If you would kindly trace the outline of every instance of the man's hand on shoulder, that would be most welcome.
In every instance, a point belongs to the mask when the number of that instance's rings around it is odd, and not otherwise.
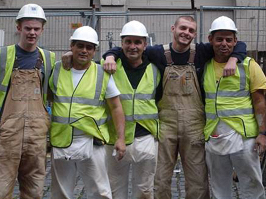
[[[73,55],[74,54],[70,51],[66,53],[62,56],[61,60],[62,59],[63,68],[66,70],[70,70],[71,68]]]
[[[237,65],[236,66],[238,59],[234,57],[230,57],[224,68],[223,73],[223,77],[232,76],[235,74],[236,69]]]
[[[106,60],[104,62],[103,66],[104,70],[108,73],[113,74],[116,72],[116,68],[117,68],[114,56],[110,55],[109,54],[106,58]]]

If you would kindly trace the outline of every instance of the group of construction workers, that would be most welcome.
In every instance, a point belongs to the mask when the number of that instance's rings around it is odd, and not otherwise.
[[[170,44],[147,46],[148,33],[146,28],[141,22],[133,20],[125,24],[120,33],[121,45],[106,52],[100,64],[92,61],[99,43],[97,32],[87,25],[76,29],[70,39],[70,53],[66,53],[59,62],[55,62],[55,53],[39,48],[37,43],[46,22],[45,12],[38,4],[26,4],[20,10],[16,18],[17,28],[20,38],[18,43],[0,49],[0,176],[0,199],[12,199],[13,190],[17,179],[21,199],[42,199],[45,177],[47,132],[50,132],[52,178],[51,185],[51,199],[72,199],[78,173],[83,181],[88,199],[127,199],[129,192],[129,179],[131,175],[131,199],[171,199],[171,179],[180,154],[185,180],[186,199],[232,199],[232,175],[235,171],[239,180],[242,199],[265,199],[259,156],[266,150],[266,104],[265,100],[266,78],[259,65],[251,58],[246,56],[246,44],[237,40],[238,31],[233,20],[224,16],[219,17],[212,22],[209,32],[209,43],[191,44],[197,33],[196,21],[190,16],[180,16],[171,27],[173,39]],[[51,117],[47,111],[47,101],[52,103]]]

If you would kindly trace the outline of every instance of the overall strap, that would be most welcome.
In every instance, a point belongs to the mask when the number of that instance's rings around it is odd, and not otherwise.
[[[166,58],[167,64],[168,65],[172,65],[173,63],[171,55],[170,46],[170,44],[167,44],[163,45],[164,50],[164,54]]]

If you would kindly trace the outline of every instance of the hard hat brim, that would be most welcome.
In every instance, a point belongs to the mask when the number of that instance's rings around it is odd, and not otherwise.
[[[222,31],[230,31],[235,33],[236,35],[238,32],[238,30],[236,29],[209,29],[209,34],[212,34],[213,32]]]

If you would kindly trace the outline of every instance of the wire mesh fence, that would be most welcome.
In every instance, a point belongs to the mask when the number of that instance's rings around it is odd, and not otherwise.
[[[38,45],[43,48],[56,52],[56,60],[60,59],[61,55],[70,49],[70,44],[69,39],[75,29],[83,25],[89,25],[96,29],[98,33],[100,43],[99,48],[97,48],[95,59],[99,60],[102,54],[111,47],[120,46],[121,40],[119,35],[124,24],[131,20],[138,20],[145,24],[150,36],[149,40],[150,44],[159,44],[171,41],[171,26],[179,15],[190,15],[194,16],[194,12],[188,13],[177,12],[169,13],[140,13],[118,12],[114,13],[100,12],[96,12],[89,10],[79,10],[75,11],[65,10],[54,10],[52,11],[45,11],[46,13],[47,22],[44,27],[44,31],[39,41]],[[0,15],[0,46],[13,44],[18,42],[19,36],[16,27],[15,19],[18,11],[9,11],[1,10]]]
[[[39,41],[38,45],[44,48],[56,52],[56,60],[60,59],[61,55],[70,49],[70,44],[69,39],[76,28],[85,25],[90,25],[98,32],[100,43],[96,53],[95,60],[99,61],[103,53],[107,50],[112,47],[121,45],[121,40],[119,35],[124,24],[131,20],[137,20],[145,24],[150,37],[149,41],[150,45],[169,43],[172,39],[171,26],[175,21],[178,16],[185,15],[190,15],[197,19],[197,15],[196,11],[157,12],[155,11],[149,13],[145,12],[100,12],[93,10],[80,9],[72,10],[45,10],[47,19],[47,23],[45,24],[43,34]],[[199,35],[196,40],[207,42],[208,31],[213,20],[218,17],[224,15],[233,19],[236,23],[239,32],[237,36],[239,40],[246,42],[249,53],[260,63],[266,65],[266,7],[220,7],[202,6],[200,10],[200,17],[198,21]],[[16,27],[15,18],[17,14],[18,10],[9,10],[1,9],[0,16],[0,46],[13,44],[18,42],[19,36]]]

